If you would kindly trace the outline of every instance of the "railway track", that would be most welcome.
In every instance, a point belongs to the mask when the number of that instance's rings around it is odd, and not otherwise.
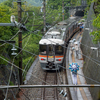
[[[68,90],[65,88],[43,88],[41,92],[41,100],[68,100],[68,97],[65,97],[68,95],[66,94]],[[57,71],[55,72],[45,72],[44,77],[44,83],[43,81],[42,85],[49,85],[47,84],[51,85],[62,84],[66,84],[66,81],[65,77],[66,73],[65,75],[65,71],[60,71],[62,72]]]
[[[58,97],[58,92],[57,88],[44,88],[42,91],[42,100],[59,100]],[[57,84],[57,73],[53,72],[45,72],[44,80],[46,83],[43,82],[43,85],[50,84],[52,85]]]

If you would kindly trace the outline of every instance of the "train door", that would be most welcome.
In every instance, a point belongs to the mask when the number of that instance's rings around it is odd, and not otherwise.
[[[48,50],[47,61],[50,62],[54,62],[55,60],[55,46],[53,45],[48,45]]]

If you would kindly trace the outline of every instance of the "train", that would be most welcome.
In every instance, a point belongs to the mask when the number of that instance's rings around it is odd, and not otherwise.
[[[80,17],[69,17],[68,19],[60,22],[55,25],[48,30],[39,42],[39,58],[40,66],[41,66],[43,70],[60,70],[62,67],[65,61],[66,49],[69,42],[73,35],[78,31],[79,31],[78,21],[80,20]]]

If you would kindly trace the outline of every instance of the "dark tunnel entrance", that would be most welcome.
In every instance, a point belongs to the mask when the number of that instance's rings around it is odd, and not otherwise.
[[[75,16],[78,16],[83,17],[84,15],[84,11],[83,11],[79,10],[81,11],[76,11]]]

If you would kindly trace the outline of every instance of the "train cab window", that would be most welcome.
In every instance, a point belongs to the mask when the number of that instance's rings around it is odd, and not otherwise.
[[[48,50],[49,50],[48,53],[50,55],[54,55],[54,46],[52,45],[47,46],[49,47]]]
[[[47,52],[47,46],[45,45],[41,45],[39,46],[40,50],[40,54],[45,54],[43,55],[47,54],[46,50]]]
[[[63,55],[63,47],[61,46],[55,46],[55,54],[58,55]]]

